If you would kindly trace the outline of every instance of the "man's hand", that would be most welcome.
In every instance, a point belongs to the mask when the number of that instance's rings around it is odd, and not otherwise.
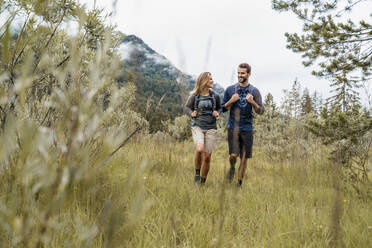
[[[248,93],[246,97],[246,99],[253,107],[256,113],[259,113],[260,109],[260,106],[254,101],[253,97],[254,96]],[[263,113],[262,111],[261,115]]]
[[[248,93],[246,97],[246,99],[249,103],[254,104],[255,102],[253,98],[253,95],[252,95]]]
[[[225,105],[225,108],[229,110],[230,109],[232,104],[238,101],[240,97],[239,94],[235,93]]]
[[[231,97],[230,102],[233,103],[239,100],[240,96],[239,98],[239,94],[236,93]]]
[[[219,118],[219,113],[217,111],[213,111],[212,115],[217,118],[218,116]]]
[[[197,111],[196,110],[191,113],[191,117],[193,118],[197,117]]]

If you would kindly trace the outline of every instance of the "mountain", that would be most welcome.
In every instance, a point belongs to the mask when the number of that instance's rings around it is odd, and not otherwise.
[[[183,73],[177,68],[165,57],[159,54],[150,47],[141,39],[134,35],[128,35],[120,42],[120,51],[123,62],[123,74],[120,81],[125,82],[134,82],[137,87],[136,106],[136,110],[144,114],[146,112],[148,99],[150,98],[152,103],[149,113],[146,117],[150,123],[150,131],[153,132],[163,129],[161,122],[183,114],[183,106],[190,92],[194,87],[196,81],[196,77]],[[224,90],[220,85],[214,84],[213,88],[216,93],[222,95]]]

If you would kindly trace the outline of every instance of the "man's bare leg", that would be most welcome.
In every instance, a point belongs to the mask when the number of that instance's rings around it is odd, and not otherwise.
[[[230,154],[229,159],[230,164],[230,168],[227,175],[227,178],[229,182],[233,182],[232,181],[234,177],[235,171],[235,165],[237,160],[238,154]]]
[[[245,157],[245,153],[244,151],[241,157],[239,169],[238,174],[238,186],[241,186],[242,185],[242,181],[244,177],[247,166],[247,158]]]

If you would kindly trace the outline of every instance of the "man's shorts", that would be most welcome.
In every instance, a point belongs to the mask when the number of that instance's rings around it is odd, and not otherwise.
[[[242,157],[245,151],[245,157],[247,158],[251,158],[252,156],[253,136],[253,131],[239,131],[232,129],[228,129],[228,136],[229,154],[239,154],[241,158]]]
[[[201,128],[196,126],[197,127],[192,127],[192,133],[193,139],[195,144],[203,144],[204,146],[204,152],[209,153],[211,154],[214,149],[215,149],[217,140],[217,130],[215,129],[202,130]]]

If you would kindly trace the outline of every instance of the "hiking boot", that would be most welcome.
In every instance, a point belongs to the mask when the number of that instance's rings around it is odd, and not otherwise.
[[[238,180],[237,184],[236,182],[236,187],[239,189],[243,188],[242,187],[242,181]]]
[[[230,184],[233,180],[235,172],[235,168],[231,167],[228,172],[227,175],[227,179],[229,182]]]
[[[196,184],[200,184],[200,175],[195,175],[194,180],[195,185]]]

